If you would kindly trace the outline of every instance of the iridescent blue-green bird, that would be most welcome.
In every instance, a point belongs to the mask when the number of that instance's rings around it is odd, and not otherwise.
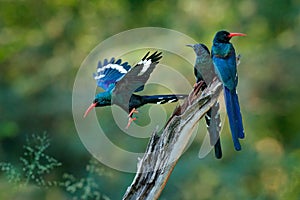
[[[239,140],[240,139],[244,138],[244,131],[240,109],[239,102],[236,89],[238,83],[238,79],[236,59],[236,54],[233,45],[229,42],[232,37],[237,36],[247,36],[242,33],[230,33],[226,31],[218,31],[213,40],[213,44],[211,52],[212,56],[213,63],[215,67],[215,70],[224,87],[224,95],[226,108],[229,121],[230,128],[235,149],[238,151],[241,150],[241,146]]]
[[[106,58],[103,63],[103,64],[99,61],[96,74],[94,74],[94,78],[97,82],[97,85],[105,90],[105,91],[97,94],[92,104],[89,106],[84,115],[85,118],[89,112],[95,107],[109,106],[113,104],[120,106],[124,110],[129,113],[129,119],[128,123],[127,128],[129,127],[132,121],[136,120],[136,118],[132,117],[134,113],[138,113],[136,109],[146,104],[162,104],[175,102],[188,96],[186,95],[174,95],[176,94],[162,95],[142,96],[133,93],[143,91],[145,84],[149,78],[154,69],[157,65],[162,57],[160,52],[154,52],[151,56],[149,51],[133,68],[126,62],[122,63],[121,59],[116,60],[113,57],[109,62]]]
[[[196,54],[196,59],[194,67],[194,72],[196,79],[196,83],[201,83],[199,82],[203,81],[202,86],[201,85],[202,90],[206,88],[209,83],[211,83],[216,76],[210,53],[207,47],[203,44],[196,44],[192,45],[188,45],[186,46],[192,47]],[[214,146],[215,153],[215,157],[219,159],[222,157],[222,152],[220,140],[221,121],[219,111],[219,102],[216,102],[208,112],[206,113],[205,118],[208,131],[210,138],[210,144]]]

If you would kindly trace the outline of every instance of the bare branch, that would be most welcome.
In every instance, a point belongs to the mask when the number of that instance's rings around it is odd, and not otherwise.
[[[172,172],[178,160],[184,151],[188,144],[192,135],[192,130],[198,122],[217,100],[222,89],[222,85],[217,78],[202,92],[200,91],[201,83],[191,92],[188,98],[184,101],[183,105],[177,107],[167,123],[160,137],[157,130],[154,131],[151,137],[144,155],[138,162],[138,166],[137,173],[132,183],[128,188],[123,197],[124,200],[131,200],[135,199],[144,200],[149,200],[158,199]]]

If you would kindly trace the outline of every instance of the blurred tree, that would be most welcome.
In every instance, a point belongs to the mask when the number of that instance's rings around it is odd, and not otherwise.
[[[178,30],[210,46],[213,35],[218,30],[223,29],[248,33],[247,39],[234,41],[237,52],[242,54],[242,62],[238,69],[240,80],[238,89],[246,134],[242,152],[238,153],[231,151],[227,125],[223,131],[222,137],[224,149],[224,158],[220,161],[214,160],[211,155],[201,160],[197,160],[197,152],[202,139],[199,135],[193,144],[183,156],[176,168],[163,194],[162,199],[222,199],[226,198],[237,199],[298,199],[300,195],[298,191],[300,170],[299,155],[300,126],[298,122],[300,110],[299,97],[300,99],[298,58],[300,54],[300,42],[297,38],[300,34],[300,16],[299,1],[295,0],[282,1],[278,0],[269,1],[249,0],[239,1],[233,0],[223,1],[219,0],[209,1],[202,0],[130,1],[117,0],[113,1],[76,1],[72,0],[62,1],[40,1],[32,0],[16,1],[2,0],[0,4],[0,63],[1,67],[0,80],[0,145],[1,161],[16,162],[24,143],[26,134],[46,130],[52,138],[51,155],[62,162],[61,172],[69,171],[81,175],[85,173],[84,167],[90,156],[77,136],[71,112],[73,83],[80,64],[86,56],[98,43],[115,34],[133,28],[145,26],[156,26]],[[114,176],[108,180],[100,180],[100,188],[112,199],[120,199],[134,175],[112,171]],[[136,149],[145,149],[145,143],[134,140],[127,142]],[[112,127],[110,137],[118,140],[117,134],[121,134],[117,128]],[[192,66],[185,66],[180,68],[184,75],[189,68],[192,72]],[[4,191],[7,186],[2,175],[0,178]],[[58,191],[52,190],[49,195],[55,196]],[[119,143],[126,145],[121,137]],[[102,122],[109,123],[109,117]],[[4,193],[0,198],[5,199]]]

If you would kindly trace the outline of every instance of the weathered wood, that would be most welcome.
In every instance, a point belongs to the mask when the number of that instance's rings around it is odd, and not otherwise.
[[[217,100],[222,90],[222,85],[216,78],[204,91],[200,91],[201,84],[198,84],[194,90],[189,95],[182,105],[177,107],[165,126],[160,137],[157,130],[153,132],[144,155],[138,162],[136,175],[132,183],[128,188],[123,197],[124,200],[149,200],[158,199],[170,176],[178,160],[187,146],[190,140],[194,126],[196,126],[198,122]]]

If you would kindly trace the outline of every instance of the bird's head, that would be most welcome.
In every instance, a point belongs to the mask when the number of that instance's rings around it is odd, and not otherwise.
[[[223,43],[229,43],[230,39],[235,36],[246,36],[246,34],[240,33],[230,33],[226,31],[222,30],[223,31],[218,31],[215,36],[214,38],[214,42]]]
[[[95,99],[94,99],[92,104],[89,106],[85,112],[84,117],[85,118],[92,109],[96,107],[101,107],[111,105],[111,98],[110,94],[106,92],[101,92],[103,93],[98,93],[95,97]]]
[[[202,44],[189,44],[185,46],[187,46],[193,48],[197,56],[198,55],[208,55],[209,57],[210,53],[209,50],[206,45]]]

